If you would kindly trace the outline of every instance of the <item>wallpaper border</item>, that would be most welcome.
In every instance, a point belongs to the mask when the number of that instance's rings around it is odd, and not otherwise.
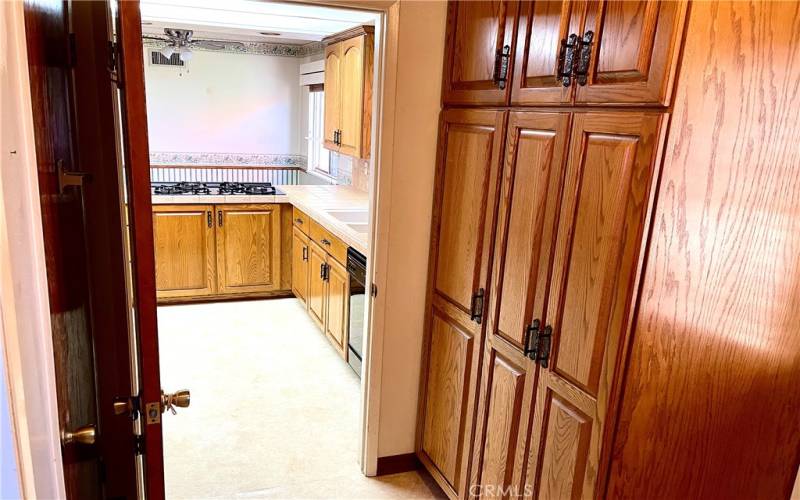
[[[307,159],[306,155],[291,154],[232,153],[183,152],[150,152],[150,166],[168,166],[172,165],[189,166],[195,165],[212,166],[282,166],[307,168]]]
[[[266,42],[259,42],[243,41],[236,44],[223,42],[225,48],[218,50],[212,50],[201,48],[192,48],[193,51],[243,54],[287,57],[304,57],[324,52],[324,44],[321,42],[312,42],[302,45],[281,44]],[[159,49],[166,46],[166,42],[148,39],[143,39],[143,46],[149,48]],[[245,47],[243,48],[237,44],[242,43]]]

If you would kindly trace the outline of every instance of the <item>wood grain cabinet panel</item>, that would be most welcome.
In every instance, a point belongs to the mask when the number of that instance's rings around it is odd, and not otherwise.
[[[530,325],[535,321],[544,321],[556,218],[561,192],[570,120],[569,113],[512,112],[509,117],[505,159],[502,180],[489,310],[480,401],[478,411],[472,483],[482,485],[487,491],[502,491],[510,487],[521,493],[521,470],[527,438],[525,422],[529,422],[532,403],[536,366],[524,353]],[[511,384],[510,373],[514,373],[514,399],[507,396],[509,390],[497,386]],[[500,373],[506,374],[504,378],[496,379]]]
[[[324,331],[325,327],[326,307],[326,295],[327,293],[324,268],[326,264],[327,256],[324,250],[317,244],[313,240],[309,240],[308,246],[309,250],[308,254],[309,256],[308,270],[309,274],[308,282],[307,307],[308,312],[314,322]]]
[[[576,33],[580,31],[581,11],[581,2],[566,0],[551,0],[547,1],[521,1],[519,16],[516,27],[516,44],[511,100],[512,105],[527,104],[568,104],[573,100],[574,85],[564,86],[562,79],[558,75],[560,65],[561,41],[567,39],[570,33]]]
[[[621,339],[625,333],[634,291],[633,284],[639,261],[646,209],[653,182],[658,143],[665,116],[657,113],[575,113],[557,232],[545,323],[552,328],[547,366],[539,366],[526,484],[532,485],[541,498],[561,498],[567,485],[571,498],[588,498],[594,496],[612,381],[616,375],[616,363]]]
[[[297,226],[293,226],[292,237],[292,290],[295,296],[305,305],[307,299],[309,274],[309,238]]]
[[[594,34],[592,52],[586,86],[576,86],[576,103],[618,103],[668,105],[686,14],[687,2],[676,0],[625,0],[621,1],[588,1],[582,36],[591,30]]]
[[[153,205],[153,229],[156,263],[156,285],[158,298],[166,298],[184,296],[199,296],[210,295],[216,292],[215,280],[216,256],[213,217],[214,209],[213,205]]]
[[[265,292],[280,289],[281,253],[280,248],[281,234],[280,205],[217,205],[217,259],[218,293]]]
[[[337,351],[344,359],[347,355],[347,348],[349,320],[349,275],[346,268],[328,255],[326,276],[327,286],[327,300],[325,330],[326,336]]]
[[[514,25],[518,1],[474,1],[462,2],[450,1],[449,6],[447,28],[447,42],[443,94],[443,101],[447,104],[468,104],[501,105],[507,103],[511,87],[510,80],[501,85],[499,81],[498,55],[508,46],[508,70],[510,79]]]
[[[335,136],[338,132],[341,121],[341,99],[342,95],[341,72],[341,60],[342,46],[339,44],[332,44],[325,47],[324,108],[324,146],[329,149],[334,150],[338,150],[338,144]]]
[[[484,110],[447,110],[442,113],[434,216],[431,249],[431,299],[426,321],[426,331],[440,339],[423,346],[423,374],[432,377],[422,381],[420,431],[416,448],[421,460],[448,492],[454,496],[466,491],[473,438],[474,414],[477,401],[477,382],[480,365],[485,303],[495,225],[499,169],[506,116],[503,112]],[[445,385],[438,372],[447,362],[454,371],[453,362],[462,372],[454,386],[452,376]],[[445,360],[456,352],[460,358]],[[456,350],[454,343],[456,338],[461,339]]]

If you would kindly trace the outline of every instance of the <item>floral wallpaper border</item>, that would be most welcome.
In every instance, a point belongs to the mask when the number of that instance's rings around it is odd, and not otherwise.
[[[175,152],[150,152],[150,163],[154,166],[167,166],[171,165],[190,166],[194,165],[203,166],[282,166],[307,168],[307,159],[306,155],[280,154],[238,153]]]
[[[243,47],[233,43],[222,43],[225,47],[220,50],[213,50],[201,48],[193,48],[192,51],[198,51],[232,53],[287,57],[303,57],[324,52],[324,45],[320,42],[312,42],[302,45],[279,44],[266,42],[256,42],[242,41]],[[144,47],[159,49],[166,46],[166,42],[147,39],[142,41]]]

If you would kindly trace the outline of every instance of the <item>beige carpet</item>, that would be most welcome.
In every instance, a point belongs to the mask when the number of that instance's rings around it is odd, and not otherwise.
[[[417,472],[374,478],[363,477],[358,464],[359,379],[336,353],[296,299],[279,299],[160,307],[158,312],[162,385],[166,390],[191,389],[191,407],[164,416],[166,498],[171,499],[241,498],[431,498],[441,493]]]

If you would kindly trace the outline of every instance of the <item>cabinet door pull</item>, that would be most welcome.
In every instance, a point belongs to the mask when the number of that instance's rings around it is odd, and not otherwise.
[[[526,329],[526,333],[524,349],[524,354],[531,359],[535,360],[537,356],[537,347],[536,342],[538,338],[541,320],[535,318],[530,325]]]
[[[325,265],[326,264],[322,263],[320,265],[320,279],[324,281],[325,275]]]
[[[304,261],[308,261],[308,247],[304,246],[302,250],[302,260]]]
[[[508,73],[510,58],[510,45],[505,45],[496,53],[494,83],[500,89],[505,89],[508,78]]]
[[[585,86],[587,83],[587,77],[589,69],[594,33],[594,32],[590,30],[585,32],[584,37],[578,41],[578,58],[575,71],[575,78],[579,86]]]
[[[470,309],[470,319],[481,325],[485,292],[483,288],[481,288],[473,293]]]
[[[218,222],[218,226],[221,227],[223,226],[223,215],[221,210],[218,210],[217,216]]]
[[[562,39],[561,41],[556,79],[561,81],[562,85],[565,87],[569,87],[572,82],[572,78],[574,63],[574,52],[578,42],[578,38],[576,34],[570,34],[568,39]]]
[[[542,368],[547,368],[550,354],[552,331],[552,327],[547,325],[541,333],[538,334],[535,343],[535,360]]]
[[[208,228],[211,228],[213,225],[213,220],[212,213],[211,211],[207,211],[207,224]]]

